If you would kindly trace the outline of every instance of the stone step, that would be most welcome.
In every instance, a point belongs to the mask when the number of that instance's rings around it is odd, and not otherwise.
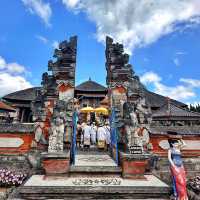
[[[118,175],[121,174],[122,170],[121,167],[111,166],[70,166],[70,173],[83,173],[88,174],[86,173],[93,174],[114,174]]]
[[[117,177],[109,178],[104,176],[100,177],[96,177],[92,176],[86,178],[80,177],[47,177],[39,175],[33,175],[20,189],[18,198],[30,200],[28,199],[35,199],[39,200],[44,199],[62,199],[69,200],[77,199],[75,200],[106,199],[141,199],[146,199],[159,200],[169,199],[169,194],[170,188],[164,183],[154,176],[150,175],[145,175],[146,180],[134,180],[118,178]]]

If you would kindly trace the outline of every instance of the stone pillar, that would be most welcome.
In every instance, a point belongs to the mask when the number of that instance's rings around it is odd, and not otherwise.
[[[74,105],[73,107],[74,99],[75,75],[76,59],[77,41],[77,37],[71,37],[69,41],[64,41],[59,44],[59,48],[54,50],[54,55],[55,61],[50,60],[48,64],[48,70],[52,71],[51,75],[48,75],[48,73],[43,73],[43,95],[47,100],[45,108],[46,108],[47,117],[46,122],[49,122],[48,133],[49,137],[48,152],[43,154],[43,161],[42,161],[46,174],[67,174],[69,170],[70,160],[70,147],[72,131],[72,117],[74,110]],[[66,149],[64,143],[67,143],[67,148]]]
[[[129,60],[129,55],[125,53],[123,45],[118,43],[114,43],[112,38],[108,37],[106,39],[106,59],[107,81],[111,106],[115,108],[116,112],[116,122],[119,135],[119,142],[126,147],[125,152],[121,148],[120,153],[120,160],[122,167],[123,172],[122,173],[123,177],[141,178],[144,174],[146,165],[147,164],[148,156],[145,152],[143,147],[149,141],[144,140],[143,129],[148,129],[149,121],[147,120],[148,112],[148,107],[145,101],[144,88],[141,83],[138,76],[136,76],[132,68],[132,65],[128,64]],[[122,135],[120,134],[120,130],[124,130]]]

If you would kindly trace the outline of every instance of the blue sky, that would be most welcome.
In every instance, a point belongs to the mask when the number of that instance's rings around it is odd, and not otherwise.
[[[33,86],[40,85],[42,73],[47,71],[47,66],[48,60],[52,58],[53,50],[59,41],[67,39],[73,35],[78,35],[78,50],[77,59],[76,82],[78,84],[86,80],[90,77],[94,80],[105,85],[106,70],[105,72],[105,52],[104,40],[106,35],[110,35],[117,41],[122,42],[125,46],[127,52],[131,54],[130,61],[135,71],[140,77],[142,82],[151,90],[178,100],[191,103],[200,102],[200,71],[199,67],[200,61],[200,44],[199,40],[200,30],[200,2],[197,0],[173,0],[173,4],[171,0],[158,0],[156,3],[152,0],[147,4],[145,0],[138,1],[132,0],[124,0],[123,2],[118,0],[15,0],[0,0],[0,94],[1,96],[11,92]]]

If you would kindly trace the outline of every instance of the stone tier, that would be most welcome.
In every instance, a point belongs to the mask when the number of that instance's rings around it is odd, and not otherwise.
[[[100,177],[105,176],[110,177],[115,176],[120,177],[122,172],[122,171],[121,167],[115,166],[94,166],[71,166],[69,172],[69,176],[72,177],[78,176],[85,177],[92,176],[96,176]]]
[[[164,183],[154,176],[150,175],[146,176],[146,180],[136,180],[124,179],[116,177],[104,177],[106,176],[98,177],[93,177],[95,176],[85,178],[79,177],[69,177],[71,178],[63,177],[46,177],[42,175],[35,175],[30,178],[20,190],[20,198],[29,199],[38,199],[36,200],[45,199],[77,199],[82,199],[80,200],[89,199],[151,199],[169,199],[169,192],[170,188]]]

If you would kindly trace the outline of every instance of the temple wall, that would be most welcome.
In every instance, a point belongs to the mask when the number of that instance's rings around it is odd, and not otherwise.
[[[186,145],[183,149],[182,151],[182,155],[185,157],[193,157],[200,156],[200,136],[198,135],[183,135],[183,140],[185,141]],[[157,154],[162,157],[166,157],[168,152],[167,149],[169,148],[167,140],[169,138],[165,135],[157,134],[152,134],[154,135],[150,135],[150,143],[152,143],[153,147],[153,153]]]
[[[0,155],[9,155],[24,154],[31,150],[31,147],[34,137],[33,125],[31,124],[25,124],[19,123],[21,124],[1,124],[0,127]]]
[[[36,174],[42,170],[41,165],[41,152],[43,152],[42,148],[41,147],[37,148],[33,145],[34,143],[34,137],[35,137],[33,124],[27,124],[19,123],[17,124],[0,124],[0,169],[8,169],[14,172],[20,172],[25,173],[29,176],[32,174]]]
[[[34,137],[34,134],[32,133],[21,133],[15,132],[17,133],[0,133],[0,154],[22,154],[27,152],[31,149],[31,145]]]

